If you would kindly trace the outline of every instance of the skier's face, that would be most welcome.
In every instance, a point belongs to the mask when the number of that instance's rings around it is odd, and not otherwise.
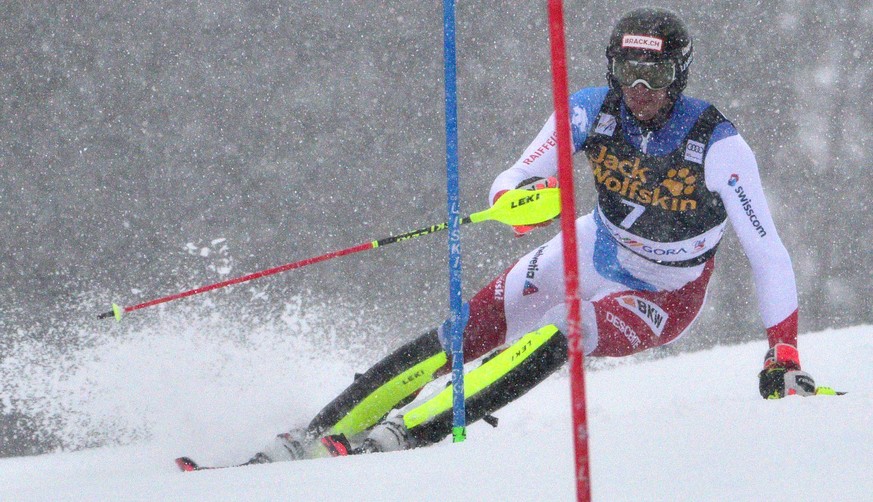
[[[623,86],[621,87],[624,98],[624,103],[637,120],[645,122],[655,119],[661,111],[666,109],[670,104],[667,88],[655,90],[650,89],[640,82],[634,86]]]

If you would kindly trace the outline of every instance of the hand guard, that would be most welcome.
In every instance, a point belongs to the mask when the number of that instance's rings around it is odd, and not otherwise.
[[[779,343],[769,349],[765,358],[764,368],[759,374],[759,390],[764,399],[779,399],[789,395],[811,396],[816,394],[816,387],[813,379],[808,373],[801,371],[798,352],[793,345]]]
[[[544,178],[538,177],[531,177],[519,183],[515,189],[530,190],[539,190],[547,188],[556,188],[558,184],[557,178],[553,177]],[[516,237],[521,237],[535,228],[548,226],[551,222],[551,220],[533,225],[525,225],[513,226]],[[495,202],[507,191],[505,190],[498,193],[495,198]]]

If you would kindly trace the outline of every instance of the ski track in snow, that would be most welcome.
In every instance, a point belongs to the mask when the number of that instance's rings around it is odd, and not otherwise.
[[[365,369],[370,361],[312,360],[313,348],[307,342],[265,331],[235,342],[192,335],[132,337],[79,353],[75,365],[41,369],[29,382],[43,382],[40,388],[17,385],[18,397],[30,391],[56,400],[54,411],[74,415],[58,429],[80,443],[101,433],[125,445],[0,460],[0,501],[44,500],[361,500],[365,501],[454,500],[574,500],[568,376],[565,369],[495,414],[501,421],[496,429],[479,422],[468,428],[468,441],[397,453],[266,465],[183,474],[172,464],[175,457],[187,454],[205,465],[241,462],[288,426],[303,424],[349,382],[353,371]],[[873,500],[873,325],[804,334],[800,338],[802,363],[819,384],[850,392],[844,396],[791,397],[778,401],[762,401],[757,390],[757,377],[766,347],[764,340],[586,373],[593,495],[595,500]]]

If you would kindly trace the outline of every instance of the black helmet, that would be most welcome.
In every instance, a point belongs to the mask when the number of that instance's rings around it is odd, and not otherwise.
[[[626,13],[618,22],[612,32],[606,52],[608,63],[607,79],[611,88],[618,89],[620,85],[614,73],[614,60],[631,61],[659,62],[670,61],[673,65],[673,78],[667,90],[674,99],[686,86],[689,67],[692,61],[693,49],[692,40],[684,24],[676,14],[668,10],[653,8],[639,8]]]

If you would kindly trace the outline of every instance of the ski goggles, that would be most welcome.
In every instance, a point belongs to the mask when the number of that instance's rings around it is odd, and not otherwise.
[[[615,58],[612,62],[612,73],[621,86],[632,87],[640,83],[652,90],[658,90],[663,89],[672,84],[675,79],[676,73],[675,64],[671,61],[657,61],[653,62],[626,60]]]

